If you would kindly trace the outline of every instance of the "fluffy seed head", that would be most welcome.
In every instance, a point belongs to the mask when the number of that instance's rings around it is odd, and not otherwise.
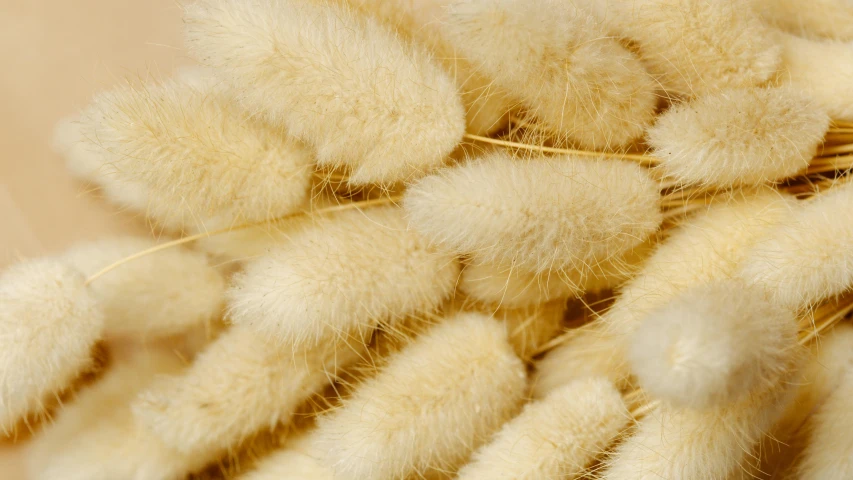
[[[755,245],[744,262],[740,275],[748,282],[765,288],[773,302],[795,310],[808,307],[825,298],[843,293],[853,286],[853,208],[853,184],[848,183],[833,188],[800,205],[786,218],[768,233],[766,238]]]
[[[607,463],[607,469],[600,478],[607,480],[713,479],[722,479],[742,468],[751,460],[748,456],[753,448],[775,423],[789,398],[788,392],[783,382],[773,388],[752,393],[734,404],[723,407],[699,410],[665,405],[641,419],[634,434],[619,445]]]
[[[822,142],[829,125],[829,117],[805,95],[792,88],[750,88],[723,90],[674,107],[658,118],[657,123],[648,131],[648,140],[665,173],[684,183],[711,185],[725,187],[741,184],[755,184],[779,180],[794,175],[806,167]]]
[[[669,94],[691,97],[712,93],[720,89],[759,86],[773,76],[780,62],[780,50],[747,1],[713,0],[614,0],[608,13],[614,16],[620,31],[637,43],[641,58],[649,71]]]
[[[242,274],[238,275],[228,294],[230,321],[251,327],[289,343],[311,343],[360,330],[368,332],[378,325],[390,323],[408,316],[436,309],[453,291],[459,272],[458,263],[453,257],[435,252],[420,235],[408,229],[401,210],[393,207],[379,207],[358,211],[352,210],[318,220],[314,226],[294,234],[289,242],[269,255],[249,263]]]
[[[225,283],[220,273],[210,266],[205,255],[180,248],[170,248],[125,263],[94,281],[89,288],[105,315],[104,335],[137,339],[168,336],[180,333],[194,326],[212,321],[221,312]],[[80,244],[70,249],[61,258],[86,275],[91,275],[118,260],[152,247],[156,243],[144,238],[136,237],[121,237]]]
[[[307,198],[313,171],[312,158],[304,146],[275,129],[245,114],[235,105],[234,98],[219,86],[178,78],[161,84],[142,86],[127,85],[99,94],[81,117],[83,138],[94,148],[100,148],[119,181],[142,184],[150,197],[172,206],[173,211],[164,218],[154,218],[166,224],[192,224],[198,218],[242,223],[281,216],[297,209]]]
[[[130,411],[130,403],[140,390],[145,388],[159,375],[179,372],[184,362],[171,351],[145,347],[145,351],[134,351],[129,358],[110,368],[102,379],[76,394],[73,402],[64,405],[52,423],[37,436],[26,451],[29,477],[35,480],[113,480],[118,479],[141,480],[174,480],[184,478],[190,473],[204,466],[205,460],[184,455],[166,446],[138,425]]]
[[[853,121],[853,85],[849,80],[853,75],[853,46],[850,42],[832,41],[816,41],[803,38],[777,31],[775,38],[782,46],[782,64],[774,82],[784,85],[788,85],[803,92],[808,95],[834,119]]]
[[[173,229],[181,229],[180,217],[169,204],[156,196],[152,196],[148,188],[142,183],[122,177],[103,148],[86,139],[79,116],[72,116],[61,120],[56,126],[52,140],[52,149],[64,158],[68,171],[76,178],[97,187],[104,198],[114,204],[133,212],[144,212],[152,218],[157,218],[161,226]]]
[[[214,460],[218,455],[262,429],[272,429],[280,423],[289,423],[298,406],[334,379],[338,367],[355,359],[355,351],[344,346],[340,349],[325,346],[309,350],[295,350],[288,346],[277,345],[244,326],[234,326],[220,337],[196,358],[191,368],[182,375],[164,378],[141,394],[132,407],[137,420],[170,447],[185,454]]]
[[[853,4],[848,0],[811,0],[807,3],[800,0],[753,0],[754,8],[766,22],[791,33],[804,37],[823,37],[836,40],[847,41],[853,40]]]
[[[732,402],[756,388],[767,388],[776,383],[787,365],[786,359],[796,347],[797,324],[792,312],[767,302],[760,289],[751,288],[739,281],[727,281],[696,287],[675,298],[665,306],[652,312],[637,329],[632,338],[629,353],[632,369],[642,387],[651,395],[684,407],[703,408]]]
[[[600,22],[568,0],[503,0],[492,2],[458,0],[450,3],[446,20],[441,25],[447,39],[496,83],[520,99],[525,106],[552,130],[573,140],[585,148],[595,149],[618,148],[641,136],[646,125],[651,123],[657,102],[656,85],[636,57],[615,39],[606,35]]]
[[[453,0],[390,0],[337,0],[343,4],[347,4],[363,12],[376,18],[394,30],[397,34],[414,43],[427,47],[434,61],[442,67],[456,83],[466,112],[466,130],[470,133],[478,135],[488,135],[503,128],[508,123],[510,111],[515,107],[516,102],[494,84],[492,80],[484,76],[450,43],[441,34],[441,26],[445,21],[445,7]]]
[[[644,263],[637,275],[623,286],[615,302],[598,324],[578,332],[543,358],[538,367],[539,376],[533,390],[538,397],[570,379],[590,374],[606,376],[623,387],[630,374],[630,369],[626,359],[628,342],[633,331],[649,313],[665,305],[681,293],[695,286],[726,279],[736,276],[738,269],[747,253],[775,224],[790,215],[796,199],[766,187],[736,195],[687,220],[673,230]]]
[[[326,456],[324,463],[333,466],[337,479],[387,479],[416,476],[432,469],[447,471],[457,466],[517,411],[525,393],[525,369],[508,344],[504,327],[493,319],[478,313],[462,313],[450,318],[428,331],[391,358],[388,364],[373,378],[366,380],[340,408],[319,419],[316,448]]]
[[[491,442],[476,452],[471,462],[460,470],[458,478],[462,480],[478,480],[482,479],[509,480],[571,479],[579,477],[589,463],[612,442],[629,422],[629,416],[620,394],[608,380],[599,378],[580,379],[555,391],[546,398],[527,404],[521,414],[503,426]]]
[[[639,244],[656,231],[661,219],[657,186],[638,165],[619,161],[593,161],[565,156],[526,160],[514,159],[503,153],[495,153],[455,168],[449,168],[421,180],[407,189],[404,204],[413,227],[434,242],[457,254],[473,254],[482,262],[510,265],[532,272],[545,272],[554,269],[581,269],[617,256]]]
[[[853,464],[851,460],[853,449],[853,422],[849,410],[850,399],[853,394],[853,371],[847,370],[840,384],[808,421],[809,441],[802,455],[801,461],[797,468],[798,478],[805,479],[814,479],[841,480],[853,476]]]
[[[201,62],[219,69],[240,92],[242,101],[250,111],[263,112],[273,123],[281,125],[316,148],[321,166],[350,169],[350,184],[392,183],[420,175],[441,164],[461,139],[465,128],[463,108],[454,83],[440,68],[431,64],[428,53],[413,45],[408,45],[384,26],[343,6],[304,0],[264,0],[248,3],[242,0],[213,1],[205,0],[186,7],[184,16],[189,49]]]
[[[0,433],[8,433],[19,420],[32,413],[41,413],[44,407],[43,402],[51,395],[58,394],[91,364],[93,346],[100,337],[103,324],[103,314],[93,296],[84,284],[85,278],[81,273],[62,263],[51,259],[33,259],[10,266],[0,276],[0,369],[3,373],[0,385]]]
[[[313,441],[312,432],[293,440],[289,440],[283,449],[273,453],[261,460],[255,468],[239,478],[239,480],[334,480],[334,472],[322,463],[316,452],[312,452],[310,446]]]

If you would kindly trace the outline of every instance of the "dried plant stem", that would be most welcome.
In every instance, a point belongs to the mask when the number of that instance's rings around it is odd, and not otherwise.
[[[835,145],[827,147],[822,148],[819,153],[819,157],[832,156],[847,153],[853,153],[853,144],[844,144],[840,145]]]
[[[241,230],[257,226],[267,225],[286,220],[306,216],[315,216],[347,210],[394,203],[402,199],[400,195],[369,200],[342,204],[310,211],[300,211],[281,217],[269,220],[238,225],[211,231],[207,231],[160,244],[121,259],[111,264],[87,278],[85,284],[88,285],[95,280],[114,269],[126,263],[151,254],[170,248],[213,236]]]
[[[464,138],[474,141],[518,149],[548,153],[568,154],[585,157],[605,157],[616,158],[635,161],[645,166],[654,166],[659,162],[657,158],[642,154],[633,154],[610,152],[599,152],[583,150],[557,148],[528,144],[496,139],[472,134],[465,134]]]

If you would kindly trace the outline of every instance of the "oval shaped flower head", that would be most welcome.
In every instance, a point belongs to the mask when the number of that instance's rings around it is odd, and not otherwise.
[[[613,454],[606,462],[607,468],[600,477],[605,480],[714,479],[725,479],[752,460],[749,456],[753,448],[764,436],[778,419],[790,397],[785,381],[789,381],[791,377],[787,377],[772,388],[753,392],[735,403],[725,406],[699,410],[665,405],[643,417],[638,423],[635,433],[617,446]]]
[[[645,171],[635,164],[619,161],[596,161],[563,156],[532,160],[516,160],[501,151],[457,167],[445,169],[410,186],[405,195],[404,204],[413,227],[446,250],[459,254],[474,254],[480,262],[510,265],[533,273],[564,269],[578,270],[617,256],[641,243],[658,229],[661,219],[658,188]]]
[[[316,435],[316,429],[307,434],[288,441],[282,449],[272,453],[259,461],[257,465],[250,471],[243,475],[238,477],[238,480],[335,480],[334,471],[321,463],[320,454],[311,451],[311,446]]]
[[[233,97],[220,86],[184,78],[178,78],[158,84],[143,86],[127,85],[99,94],[81,118],[85,140],[102,149],[120,179],[143,184],[152,196],[169,203],[183,223],[191,225],[198,218],[242,223],[273,218],[292,212],[306,202],[313,175],[313,158],[301,143],[284,135],[281,131],[254,119],[240,110]]]
[[[247,325],[287,343],[318,343],[333,336],[345,336],[356,331],[368,332],[380,325],[392,323],[408,316],[434,310],[453,292],[459,272],[458,262],[451,256],[435,252],[419,234],[409,230],[401,209],[392,207],[378,207],[359,211],[352,210],[318,219],[315,225],[293,235],[290,242],[268,255],[249,263],[228,292],[230,321],[237,324]]]
[[[753,2],[755,9],[767,23],[802,37],[823,37],[836,40],[847,41],[853,40],[853,4],[848,0],[813,0],[806,2],[799,0],[757,0]]]
[[[180,480],[205,465],[205,459],[184,455],[166,446],[137,423],[130,411],[130,403],[140,390],[146,388],[160,375],[178,372],[183,365],[182,359],[173,352],[145,346],[143,351],[135,351],[126,359],[111,367],[101,379],[76,394],[72,402],[63,406],[54,421],[36,436],[26,452],[29,477],[34,480],[109,480],[122,479],[149,480]]]
[[[205,255],[181,248],[170,248],[132,260],[96,279],[89,288],[105,315],[104,335],[139,339],[170,336],[187,330],[197,325],[209,322],[221,313],[225,284],[222,275],[209,265]],[[139,237],[119,237],[75,245],[61,258],[88,276],[117,261],[156,245],[152,240]]]
[[[148,189],[142,183],[120,177],[115,166],[109,161],[108,154],[101,147],[86,139],[83,132],[84,125],[80,122],[79,114],[62,119],[55,127],[52,142],[53,150],[64,158],[67,170],[76,178],[97,187],[104,198],[110,202],[131,211],[148,213],[157,218],[161,225],[174,229],[180,229],[180,222],[174,218],[175,214],[173,207],[156,197],[152,197]]]
[[[0,276],[0,371],[4,372],[0,386],[0,433],[11,433],[18,421],[30,414],[41,414],[49,397],[58,394],[92,364],[92,348],[102,335],[103,315],[94,297],[84,283],[85,277],[71,267],[52,259],[33,259],[9,266]]]
[[[499,85],[520,99],[524,105],[551,130],[576,142],[584,148],[596,149],[619,148],[641,136],[646,125],[652,122],[657,102],[656,85],[637,58],[615,39],[606,35],[600,22],[569,0],[503,0],[495,2],[485,2],[474,0],[456,0],[450,4],[446,17],[441,24],[446,38]]]
[[[797,469],[798,479],[809,479],[841,480],[853,477],[853,418],[850,414],[849,407],[850,398],[853,394],[853,371],[847,370],[840,384],[810,418],[807,425],[809,433],[808,442]]]
[[[663,307],[652,312],[636,330],[630,343],[629,357],[633,371],[644,390],[651,395],[679,406],[699,408],[730,403],[757,388],[768,388],[776,383],[787,366],[787,359],[797,347],[797,323],[793,313],[768,302],[760,289],[751,288],[742,282],[731,280],[701,286],[688,290]]]
[[[803,92],[808,95],[834,119],[853,121],[853,85],[849,80],[853,74],[853,45],[849,42],[833,41],[829,40],[817,41],[802,38],[778,31],[775,38],[782,46],[782,64],[776,77],[776,83],[790,86]]]
[[[499,479],[512,480],[570,479],[580,478],[586,468],[620,433],[630,421],[630,417],[619,393],[607,379],[592,377],[578,380],[556,390],[543,399],[528,403],[519,415],[504,425],[491,442],[477,450],[470,463],[461,469],[457,478],[461,480]]]
[[[191,367],[182,375],[162,379],[141,394],[133,406],[133,411],[138,420],[171,448],[185,454],[215,460],[217,456],[263,428],[272,429],[280,423],[289,423],[297,408],[312,395],[333,381],[339,368],[357,359],[357,351],[342,344],[337,348],[332,345],[306,350],[295,350],[289,346],[275,344],[245,326],[233,326],[197,357]]]
[[[659,117],[656,124],[648,131],[648,140],[654,151],[653,155],[661,160],[660,168],[668,175],[685,184],[700,184],[724,187],[771,182],[795,175],[806,167],[817,152],[829,127],[830,118],[809,97],[792,88],[751,88],[723,90],[674,107]]]
[[[826,298],[843,293],[853,287],[853,269],[849,268],[853,260],[853,212],[850,208],[853,203],[853,184],[847,183],[835,187],[803,203],[767,234],[766,238],[755,245],[744,262],[740,275],[748,282],[764,287],[773,302],[794,310],[806,308]]]
[[[780,63],[780,49],[773,39],[769,30],[751,8],[751,1],[686,0],[612,0],[612,7],[606,11],[612,16],[622,34],[636,42],[643,63],[664,89],[671,95],[687,97],[700,96],[726,88],[741,88],[761,85],[772,77]]]
[[[693,287],[734,277],[748,251],[778,222],[790,215],[796,201],[792,196],[780,193],[767,186],[748,193],[737,194],[730,200],[716,203],[705,211],[685,221],[675,228],[644,263],[639,273],[622,287],[615,302],[599,321],[573,333],[558,347],[549,352],[537,365],[538,376],[534,384],[534,395],[540,397],[555,387],[580,376],[593,375],[607,376],[620,386],[624,386],[630,374],[630,367],[627,361],[627,349],[632,333],[651,312],[666,305],[680,294]]]
[[[252,111],[264,112],[273,123],[280,124],[316,148],[320,166],[350,169],[349,183],[393,183],[418,176],[440,165],[460,141],[465,129],[465,114],[454,84],[444,71],[431,64],[428,53],[413,45],[408,45],[384,26],[343,6],[307,0],[264,0],[248,3],[242,0],[213,1],[204,0],[186,7],[184,16],[189,49],[201,62],[220,70],[241,93],[243,103]]]
[[[444,8],[453,0],[421,0],[417,1],[403,0],[337,0],[342,4],[347,4],[369,15],[373,16],[390,27],[399,35],[412,42],[428,47],[434,61],[442,66],[455,81],[466,113],[466,131],[476,135],[488,135],[505,127],[509,120],[509,114],[516,107],[516,102],[494,85],[492,80],[484,76],[475,69],[468,59],[462,57],[461,53],[441,35],[441,25],[444,21]]]
[[[431,329],[393,356],[377,375],[358,386],[341,407],[319,419],[315,449],[325,453],[324,464],[334,467],[336,479],[365,479],[386,480],[421,475],[431,470],[452,471],[518,410],[525,394],[525,369],[507,341],[504,327],[490,317],[476,313],[457,314]]]

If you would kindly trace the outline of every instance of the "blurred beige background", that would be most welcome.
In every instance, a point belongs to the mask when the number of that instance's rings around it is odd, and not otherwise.
[[[56,121],[83,108],[93,93],[128,78],[149,75],[166,75],[178,65],[190,63],[182,49],[180,9],[176,0],[0,0],[0,156],[0,267],[21,256],[33,256],[57,251],[74,242],[116,233],[142,229],[137,220],[118,213],[85,191],[85,186],[72,180],[65,171],[62,161],[49,149],[52,130]],[[24,445],[4,445],[0,440],[0,480],[26,480],[20,459]]]

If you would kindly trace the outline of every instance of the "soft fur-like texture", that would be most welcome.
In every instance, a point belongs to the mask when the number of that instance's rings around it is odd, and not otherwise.
[[[795,34],[806,37],[823,37],[831,39],[846,41],[853,40],[853,3],[849,0],[752,0],[755,9],[767,23]]]
[[[849,361],[836,387],[809,419],[806,429],[808,433],[808,442],[797,467],[797,478],[804,480],[818,479],[825,480],[843,480],[853,477],[853,417],[850,413],[850,400],[853,395],[853,371]],[[846,343],[847,350],[853,348],[853,344]]]
[[[833,119],[853,121],[853,84],[849,80],[853,75],[853,43],[827,40],[819,41],[806,39],[778,31],[774,37],[782,46],[782,64],[776,78],[776,83],[790,86],[807,94],[821,106]]]
[[[453,292],[459,273],[459,263],[451,256],[439,253],[427,245],[427,241],[415,232],[409,231],[401,209],[382,206],[359,211],[353,210],[317,219],[314,226],[294,234],[289,242],[270,254],[248,264],[244,272],[237,276],[229,292],[229,317],[232,322],[250,326],[260,332],[291,344],[316,343],[335,336],[345,336],[356,331],[368,332],[380,325],[387,325],[411,315],[416,315],[436,309]]]
[[[208,323],[221,313],[225,283],[221,274],[209,265],[205,255],[180,248],[169,248],[125,263],[95,280],[89,288],[104,313],[104,335],[108,337],[123,337],[141,340],[178,334],[200,324]],[[142,237],[118,237],[79,244],[63,254],[62,259],[86,275],[91,275],[114,262],[152,247],[157,243]]]
[[[132,408],[136,418],[166,444],[177,451],[196,457],[211,460],[262,429],[272,429],[281,423],[289,423],[293,414],[301,404],[336,378],[340,368],[352,362],[363,348],[363,341],[353,340],[353,347],[326,345],[307,350],[300,350],[274,343],[243,326],[233,326],[198,356],[187,372],[181,375],[162,379],[140,395]]]
[[[172,229],[180,229],[182,225],[172,206],[162,199],[151,195],[148,188],[139,181],[125,178],[119,174],[114,164],[108,160],[108,152],[85,138],[83,131],[84,127],[78,114],[62,119],[55,127],[52,140],[52,149],[64,158],[66,167],[71,175],[99,189],[99,194],[111,203],[135,213],[146,213],[160,222],[160,226]]]
[[[190,473],[204,466],[204,460],[181,454],[166,446],[140,426],[130,412],[130,403],[137,393],[155,380],[157,375],[174,373],[181,369],[183,361],[172,352],[151,349],[132,353],[129,359],[114,366],[95,384],[79,392],[73,402],[64,406],[52,424],[34,440],[27,452],[27,462],[32,480],[183,480]]]
[[[647,393],[678,406],[700,408],[731,403],[757,388],[769,388],[776,384],[787,365],[786,360],[797,347],[797,323],[792,312],[769,303],[761,290],[734,279],[696,287],[688,290],[663,307],[651,312],[633,334],[629,351],[632,370]]]
[[[747,282],[763,286],[773,301],[792,309],[802,309],[813,305],[821,300],[848,291],[853,283],[853,182],[836,186],[800,205],[749,252],[740,274]]]
[[[752,448],[769,430],[779,417],[790,397],[787,386],[783,382],[772,388],[751,393],[738,402],[722,407],[701,410],[663,406],[641,419],[633,435],[617,446],[612,456],[607,461],[607,468],[601,478],[605,480],[653,480],[670,479],[715,480],[726,479],[731,474],[753,460],[748,456]]]
[[[334,473],[330,468],[322,464],[317,452],[311,452],[311,446],[313,439],[313,432],[288,441],[282,449],[271,454],[262,460],[250,471],[238,478],[238,480],[335,480]]]
[[[504,327],[490,317],[476,313],[459,313],[429,330],[392,357],[376,376],[363,382],[340,408],[319,419],[316,450],[325,453],[324,464],[332,466],[338,479],[387,480],[416,476],[432,470],[452,471],[508,419],[517,412],[525,393],[525,369],[507,341]]]
[[[534,394],[539,398],[551,389],[580,376],[591,375],[606,375],[619,385],[624,385],[630,373],[625,356],[628,341],[632,332],[650,312],[666,304],[678,295],[691,287],[735,276],[747,252],[779,221],[789,216],[795,204],[795,198],[767,188],[762,188],[755,192],[736,196],[688,219],[670,233],[669,237],[658,246],[654,254],[646,260],[640,272],[621,289],[615,303],[604,315],[600,321],[578,332],[542,359],[538,365],[538,377],[534,385]]]
[[[758,86],[770,79],[780,64],[780,51],[769,31],[751,9],[750,2],[745,0],[608,0],[607,12],[616,29],[636,43],[643,63],[669,94],[688,97],[700,96],[726,88]]]
[[[648,133],[648,140],[654,150],[653,155],[661,160],[661,167],[666,174],[686,184],[700,184],[724,187],[742,184],[755,184],[775,181],[795,175],[806,167],[822,143],[830,122],[829,116],[807,96],[792,88],[750,88],[746,89],[727,89],[672,108],[662,115]]]
[[[411,41],[428,47],[434,61],[440,64],[455,81],[465,107],[467,131],[477,135],[487,135],[505,127],[509,119],[509,114],[516,102],[512,100],[490,80],[477,71],[468,59],[464,58],[460,52],[441,36],[441,25],[444,21],[445,9],[454,0],[337,0],[342,3],[347,3],[365,13],[374,16],[395,30],[397,34]]]
[[[519,308],[533,306],[559,299],[565,299],[578,296],[590,291],[594,292],[613,288],[631,277],[650,254],[654,243],[654,237],[616,257],[588,265],[581,266],[579,270],[556,270],[540,273],[534,273],[510,266],[482,262],[475,258],[464,267],[457,288],[470,299],[487,307]]]
[[[235,103],[235,99],[221,88],[181,77],[157,85],[126,85],[99,94],[82,114],[82,137],[91,149],[100,148],[112,174],[120,181],[143,185],[149,197],[172,207],[172,211],[145,210],[148,215],[167,226],[202,226],[207,219],[240,223],[278,217],[298,209],[306,201],[313,174],[313,158],[301,143],[288,137],[281,131],[243,113]],[[109,184],[113,178],[102,178],[100,183]]]
[[[85,278],[80,272],[57,260],[45,258],[28,260],[12,265],[0,274],[0,370],[2,377],[0,384],[0,434],[13,432],[16,424],[29,414],[43,414],[47,398],[58,394],[92,364],[92,348],[100,338],[104,320],[102,311],[91,291],[84,284]]]
[[[457,0],[450,3],[446,20],[441,24],[445,37],[496,83],[521,99],[524,105],[551,130],[576,142],[585,148],[602,150],[622,147],[641,136],[645,127],[652,121],[657,103],[656,85],[637,58],[614,38],[607,36],[600,22],[569,0],[503,0],[487,2],[479,0]]]
[[[430,62],[429,55],[419,47],[408,45],[381,24],[344,6],[309,0],[262,0],[251,2],[240,0],[203,0],[185,7],[186,38],[191,53],[203,63],[219,69],[240,93],[243,103],[252,112],[263,112],[274,124],[280,124],[315,147],[320,166],[350,169],[349,183],[392,183],[418,176],[441,164],[461,140],[465,127],[465,113],[453,82],[444,71]]]
[[[478,261],[508,265],[532,272],[568,269],[583,272],[591,266],[613,258],[638,245],[656,231],[661,220],[658,188],[645,171],[637,165],[621,161],[598,161],[564,156],[526,160],[516,159],[503,152],[497,152],[457,167],[445,169],[412,185],[405,194],[404,205],[413,227],[448,251],[459,254],[474,254]]]
[[[495,436],[492,442],[478,450],[469,464],[461,469],[458,476],[458,480],[529,480],[560,479],[571,480],[579,477],[587,465],[609,445],[629,423],[630,417],[619,393],[608,380],[599,377],[579,380],[554,391],[544,399],[527,404],[521,414],[506,424]]]

